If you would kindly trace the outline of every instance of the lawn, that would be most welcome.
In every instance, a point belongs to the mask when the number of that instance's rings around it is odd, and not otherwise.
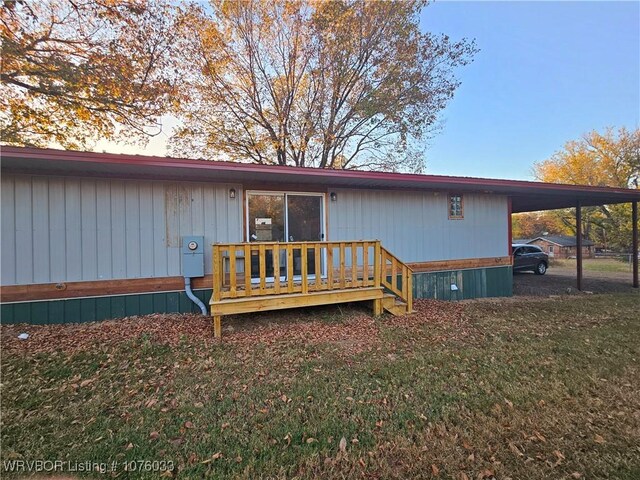
[[[583,261],[583,270],[587,272],[615,272],[628,273],[632,271],[631,264],[628,260],[619,260],[608,258],[596,258],[592,259],[586,258]],[[552,268],[566,268],[575,271],[576,267],[576,259],[554,259],[552,262]]]
[[[415,315],[373,320],[364,308],[324,308],[240,317],[227,323],[222,345],[212,341],[209,322],[197,316],[160,316],[74,326],[2,327],[2,477],[10,459],[106,463],[107,477],[132,478],[360,478],[538,479],[543,478],[640,478],[640,323],[637,294],[609,294],[547,299],[515,299],[454,303],[418,301]],[[25,330],[32,336],[21,343],[15,336]]]

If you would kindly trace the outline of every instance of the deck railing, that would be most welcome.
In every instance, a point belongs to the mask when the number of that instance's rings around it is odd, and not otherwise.
[[[318,291],[380,286],[379,264],[373,260],[380,255],[380,243],[376,241],[358,241],[356,242],[262,242],[213,245],[213,300],[292,293],[306,293]]]
[[[213,301],[261,296],[352,289],[384,286],[410,305],[411,299],[411,269],[383,247],[378,240],[365,241],[317,242],[265,242],[213,244]]]
[[[407,311],[412,311],[412,269],[383,247],[381,247],[380,259],[382,272],[381,279],[381,284],[401,299],[407,303]]]

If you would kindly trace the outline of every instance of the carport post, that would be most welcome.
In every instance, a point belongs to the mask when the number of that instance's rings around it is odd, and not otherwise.
[[[638,254],[638,202],[633,200],[632,205],[632,253],[633,257],[632,261],[633,269],[633,288],[639,288],[639,275],[638,269],[639,265]]]
[[[582,289],[582,229],[581,206],[581,202],[582,201],[578,200],[576,206],[576,247],[577,249],[576,254],[577,276],[577,288],[580,292]]]

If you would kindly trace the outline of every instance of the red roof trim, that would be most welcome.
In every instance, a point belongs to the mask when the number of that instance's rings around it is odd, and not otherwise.
[[[321,179],[340,178],[399,181],[418,186],[422,183],[435,182],[443,185],[454,184],[489,188],[492,187],[521,187],[530,188],[535,187],[552,191],[570,190],[574,192],[631,193],[632,189],[537,182],[528,181],[449,176],[351,170],[338,170],[241,163],[139,155],[105,153],[24,147],[2,146],[1,157],[23,157],[56,161],[72,161],[94,163],[145,166],[164,168],[179,168],[260,173],[285,173]]]

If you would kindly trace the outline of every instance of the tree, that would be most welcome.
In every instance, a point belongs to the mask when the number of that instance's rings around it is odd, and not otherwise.
[[[472,41],[452,42],[448,37],[419,32],[418,15],[425,3],[414,0],[402,2],[373,2],[361,0],[306,1],[270,0],[224,1],[211,1],[210,9],[192,7],[189,38],[193,40],[184,52],[184,62],[195,67],[189,72],[180,110],[184,125],[174,137],[171,150],[177,154],[198,152],[203,157],[270,164],[339,168],[420,169],[423,158],[415,152],[419,141],[428,138],[437,126],[438,114],[452,97],[459,84],[453,74],[454,68],[469,63],[476,50]]]
[[[575,234],[575,232],[568,231],[567,227],[559,220],[557,216],[547,212],[518,213],[513,216],[512,233],[514,239],[533,238],[547,234],[556,235],[571,234]]]
[[[603,133],[591,131],[578,140],[567,142],[562,150],[556,153],[550,159],[534,164],[534,174],[537,179],[547,182],[628,188],[637,188],[640,181],[640,129],[631,131],[621,127],[617,132],[610,128]],[[584,207],[583,212],[584,231],[583,235],[610,248],[619,249],[629,249],[631,241],[631,219],[630,206],[623,204],[597,207]],[[575,233],[575,209],[565,209],[554,212],[557,218]]]
[[[172,58],[180,23],[180,13],[163,0],[51,0],[36,2],[25,0],[5,0],[0,9],[0,32],[2,36],[1,106],[0,123],[3,143],[19,145],[48,146],[54,142],[66,148],[85,148],[88,142],[96,138],[141,140],[160,131],[159,116],[167,109],[175,92],[175,84]]]

